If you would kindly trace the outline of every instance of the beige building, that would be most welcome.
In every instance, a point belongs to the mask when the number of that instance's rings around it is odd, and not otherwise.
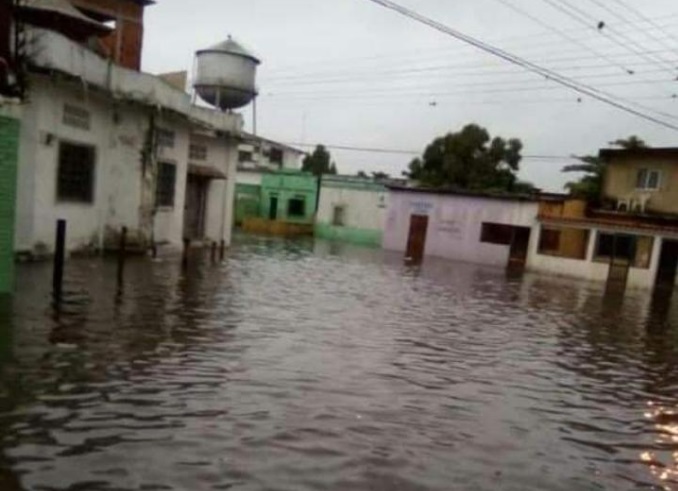
[[[601,159],[606,163],[607,171],[604,178],[603,189],[603,199],[618,211],[652,214],[678,215],[678,148],[644,148],[640,149],[628,150],[605,149],[600,152]]]

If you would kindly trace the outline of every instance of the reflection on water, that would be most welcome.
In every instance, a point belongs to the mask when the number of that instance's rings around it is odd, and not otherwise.
[[[68,263],[66,294],[58,311],[50,306],[49,265],[20,266],[18,292],[13,301],[0,300],[0,490],[395,490],[504,489],[509,490],[678,489],[678,299],[633,291],[624,298],[603,296],[600,286],[540,276],[507,274],[495,268],[430,260],[420,267],[404,267],[400,258],[375,250],[322,242],[241,238],[223,263],[216,265],[196,251],[184,271],[178,258],[129,260],[120,283],[115,262],[81,261]]]

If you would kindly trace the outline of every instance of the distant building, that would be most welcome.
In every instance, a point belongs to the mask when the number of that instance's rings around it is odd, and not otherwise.
[[[536,223],[538,208],[537,200],[532,197],[513,196],[400,187],[389,187],[388,206],[383,242],[384,249],[404,253],[407,260],[416,263],[428,256],[505,267],[510,265],[525,266],[530,242],[534,240],[532,230]]]
[[[296,170],[283,169],[273,172],[264,173],[262,177],[259,196],[258,216],[245,216],[242,220],[242,226],[245,231],[257,233],[265,233],[281,235],[312,235],[318,195],[318,180],[313,174]]]
[[[602,205],[598,208],[564,197],[559,201],[541,204],[539,214],[539,240],[533,243],[528,264],[532,269],[592,280],[607,281],[609,285],[623,288],[627,286],[645,288],[671,286],[676,284],[678,260],[678,148],[651,148],[631,150],[601,150],[600,157],[607,163],[601,199]]]
[[[293,147],[243,132],[238,148],[237,184],[235,190],[235,224],[240,227],[246,217],[260,217],[262,206],[262,180],[265,175],[280,170],[300,170],[302,165],[302,158],[306,153]]]
[[[388,192],[386,186],[382,183],[373,179],[351,176],[324,175],[321,180],[319,204],[315,225],[315,236],[324,239],[345,241],[364,245],[381,246],[386,218]]]

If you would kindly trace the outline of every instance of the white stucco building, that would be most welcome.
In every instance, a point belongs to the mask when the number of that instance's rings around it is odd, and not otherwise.
[[[230,242],[230,237],[239,137],[242,127],[242,117],[193,105],[189,95],[154,76],[120,67],[56,32],[31,27],[29,33],[31,71],[28,97],[23,109],[19,154],[15,246],[17,253],[42,254],[53,251],[55,222],[62,218],[68,221],[67,246],[70,251],[101,249],[114,244],[121,227],[128,227],[131,242],[143,250],[153,243],[180,246],[184,237],[197,240]]]

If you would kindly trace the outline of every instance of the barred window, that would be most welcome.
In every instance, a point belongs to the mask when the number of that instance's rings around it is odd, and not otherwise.
[[[65,125],[85,130],[89,130],[91,126],[91,117],[89,111],[79,107],[68,104],[64,104],[63,109],[62,123]]]
[[[174,148],[175,144],[175,133],[172,131],[160,128],[157,131],[157,142],[159,146],[170,148]]]
[[[189,149],[189,159],[194,160],[198,160],[203,161],[207,160],[207,156],[208,152],[207,147],[204,145],[194,144],[190,144]]]
[[[250,151],[240,150],[238,153],[238,159],[240,163],[252,162],[253,160],[253,153]]]
[[[156,190],[156,207],[170,207],[174,206],[176,177],[176,166],[172,163],[159,163]]]
[[[57,200],[63,202],[92,203],[94,199],[95,155],[95,148],[91,146],[64,142],[60,142],[59,147],[57,182]]]

